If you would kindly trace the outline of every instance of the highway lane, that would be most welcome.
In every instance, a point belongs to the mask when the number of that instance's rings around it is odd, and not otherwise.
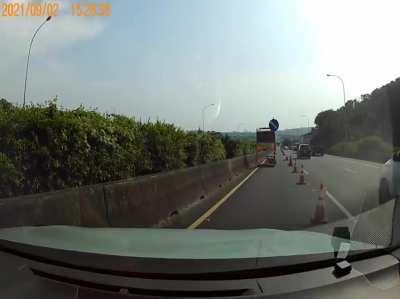
[[[322,182],[327,186],[329,191],[334,194],[336,199],[353,215],[359,214],[361,212],[374,207],[378,205],[378,191],[382,165],[372,162],[341,157],[326,155],[322,157],[313,157],[311,161],[309,160],[302,161],[305,168],[313,175],[310,175],[310,181],[316,182],[316,179]]]
[[[297,185],[298,175],[291,173],[292,170],[280,154],[276,167],[272,168],[261,167],[221,205],[202,222],[196,227],[200,228],[221,229],[235,229],[272,228],[290,230],[307,228],[311,226],[310,220],[315,210],[318,199],[320,183],[324,184],[328,190],[326,200],[326,213],[329,222],[349,218],[377,205],[378,185],[380,173],[380,165],[375,163],[326,155],[322,157],[314,157],[310,160],[297,160],[298,166],[303,164],[305,175],[306,185]]]

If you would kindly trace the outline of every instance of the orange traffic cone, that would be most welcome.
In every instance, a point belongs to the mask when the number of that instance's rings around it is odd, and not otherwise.
[[[318,200],[314,213],[313,217],[311,219],[311,224],[324,224],[328,223],[325,211],[325,196],[327,191],[325,187],[321,183],[320,188],[320,193],[318,199]]]
[[[294,161],[293,169],[292,173],[297,173],[297,164],[295,159]]]
[[[291,167],[293,166],[292,156],[290,156],[288,166]]]
[[[301,170],[299,176],[299,182],[298,180],[297,185],[304,185],[305,183],[305,178],[304,174],[303,165],[301,165]]]

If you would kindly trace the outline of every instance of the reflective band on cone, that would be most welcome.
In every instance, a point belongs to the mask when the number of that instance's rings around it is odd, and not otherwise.
[[[325,211],[325,196],[327,191],[325,187],[321,183],[320,188],[320,193],[318,197],[318,201],[315,209],[313,217],[311,219],[311,224],[324,224],[328,223]]]
[[[301,170],[299,176],[299,182],[298,180],[297,185],[304,185],[305,183],[305,179],[304,174],[303,165],[301,165]]]

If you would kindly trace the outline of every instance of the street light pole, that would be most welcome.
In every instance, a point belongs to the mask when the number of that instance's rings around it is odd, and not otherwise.
[[[344,109],[346,108],[346,97],[344,81],[340,76],[332,74],[328,74],[325,76],[330,77],[334,77],[338,78],[341,81],[342,85],[343,95],[344,105]],[[345,119],[346,115],[345,116],[346,110],[344,110],[344,126],[345,139],[346,141],[348,139],[348,135],[349,133],[347,128],[346,125]]]
[[[301,117],[305,117],[307,120],[307,129],[310,127],[309,122],[309,117],[308,119],[307,115],[301,115]]]
[[[38,32],[44,25],[47,22],[51,19],[51,16],[48,16],[44,22],[38,27],[34,33],[30,42],[27,59],[26,68],[25,78],[24,89],[23,103],[23,107],[25,107],[26,101],[26,89],[28,72],[30,56],[31,49],[33,41]]]
[[[328,74],[325,76],[330,77],[335,77],[339,79],[341,81],[343,94],[344,106],[346,105],[346,97],[345,88],[344,81],[340,76],[332,74]]]
[[[202,108],[202,114],[203,130],[203,134],[205,131],[205,120],[204,113],[205,115],[205,110],[210,107],[216,105],[213,103],[208,105],[207,105]]]

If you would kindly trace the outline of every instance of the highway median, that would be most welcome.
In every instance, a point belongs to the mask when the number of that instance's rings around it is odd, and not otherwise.
[[[94,227],[178,227],[182,225],[181,218],[189,211],[197,207],[208,208],[223,194],[227,192],[255,167],[262,155],[252,154],[198,166],[135,178],[44,193],[14,197],[0,200],[0,227],[50,225],[72,225]]]

